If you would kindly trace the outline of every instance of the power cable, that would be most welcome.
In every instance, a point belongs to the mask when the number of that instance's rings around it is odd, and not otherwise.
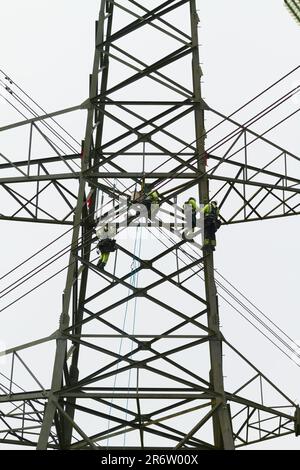
[[[299,354],[295,352],[295,349],[290,346],[286,341],[279,337],[279,335],[256,315],[244,304],[238,299],[219,281],[215,280],[217,285],[223,289],[232,299],[238,303],[270,333],[276,338],[279,343],[280,343],[294,355],[300,358]],[[299,364],[269,337],[259,328],[246,316],[242,312],[232,305],[225,296],[219,293],[217,294],[231,306],[244,318],[253,326],[275,346],[292,361],[300,368],[300,362]],[[298,345],[281,329],[270,319],[264,314],[262,315],[266,318],[292,342],[298,350]],[[181,247],[179,247],[179,250],[192,260],[197,260],[193,256],[188,253]],[[168,240],[168,241],[173,243],[173,240],[163,232],[159,226],[159,230]],[[191,268],[194,272],[194,274],[204,280],[204,278],[200,274],[195,271],[195,268]],[[181,257],[180,259],[184,265],[189,266]],[[166,247],[168,246],[163,243],[160,239],[158,240]],[[176,254],[172,252],[173,255],[176,256]],[[217,274],[219,274],[217,270]]]
[[[252,102],[258,97],[256,97],[249,101]],[[238,109],[240,110],[244,108],[247,104]],[[18,267],[10,271],[9,273],[13,272],[14,270],[18,268]],[[26,260],[20,264],[23,264],[28,261]],[[33,256],[36,256],[34,255],[27,259],[32,259]],[[294,69],[294,71],[298,69],[300,66]],[[51,241],[51,243],[47,245],[49,246],[53,243]],[[1,279],[7,275],[8,275],[8,273],[1,278]],[[42,250],[38,250],[40,251],[38,252],[43,251],[44,247]],[[70,231],[73,227],[71,229],[66,232],[66,233]],[[281,80],[278,81],[274,83],[277,83]],[[260,95],[262,94],[258,95],[256,96],[262,96]],[[289,74],[285,76],[285,77],[289,75]],[[231,116],[234,114],[235,114],[234,112]],[[292,72],[289,73],[293,73],[293,70]],[[270,88],[271,87],[267,88],[270,89]],[[131,187],[127,188],[130,189],[130,188]],[[62,237],[64,235],[63,233]],[[238,112],[237,110],[236,112]],[[225,118],[224,120],[226,120]]]
[[[4,75],[6,80],[11,84],[13,84],[17,88],[31,101],[38,107],[43,114],[47,114],[47,111],[43,108],[31,97],[26,92],[1,69],[0,68],[0,72]],[[80,144],[64,127],[57,121],[52,117],[51,116],[51,121],[53,122],[64,132],[79,146],[80,146]]]

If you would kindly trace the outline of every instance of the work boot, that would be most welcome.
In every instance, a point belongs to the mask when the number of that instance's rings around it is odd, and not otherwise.
[[[104,261],[99,260],[97,264],[97,268],[102,269],[104,269],[106,263],[102,262]]]

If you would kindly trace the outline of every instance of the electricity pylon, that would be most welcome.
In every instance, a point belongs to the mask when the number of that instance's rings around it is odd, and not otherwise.
[[[284,0],[285,4],[289,11],[298,23],[300,23],[300,4],[299,0]]]
[[[60,114],[87,109],[87,120],[82,152],[39,158],[7,163],[1,166],[11,174],[0,179],[2,189],[18,206],[13,214],[1,209],[1,219],[72,225],[72,238],[58,330],[49,336],[5,351],[12,362],[6,385],[2,383],[0,443],[60,449],[137,448],[160,447],[174,449],[229,449],[294,433],[299,434],[299,411],[296,405],[223,337],[220,328],[213,253],[199,250],[196,245],[177,236],[176,231],[165,227],[125,227],[124,234],[136,233],[133,247],[129,237],[117,238],[117,249],[105,271],[98,269],[93,226],[114,207],[120,219],[127,211],[120,198],[130,201],[131,195],[145,180],[159,191],[161,199],[161,218],[168,216],[174,221],[174,211],[192,192],[204,204],[217,195],[224,225],[300,214],[298,157],[248,128],[210,108],[201,97],[201,72],[198,44],[198,17],[195,0],[140,1],[130,0],[121,4],[108,0],[102,0],[96,28],[96,43],[89,99],[79,106],[1,128],[2,132],[26,125],[30,126],[30,149],[35,130],[55,149],[53,142],[39,126]],[[222,349],[228,346],[250,372],[249,378],[242,380],[234,391],[224,389]],[[204,110],[214,113],[232,126],[232,131],[210,148],[205,150]],[[251,156],[251,145],[254,141],[266,149],[267,162],[261,163]],[[51,367],[47,386],[31,364],[40,355],[39,368]],[[17,362],[22,372],[28,372],[35,385],[20,383],[22,376],[15,371]],[[46,352],[38,353],[39,347],[55,342],[54,358]],[[56,203],[47,204],[45,195],[49,189],[55,190]],[[28,197],[25,183],[35,187],[33,197]],[[145,240],[144,234],[150,230],[157,235]],[[24,357],[29,349],[35,356]],[[266,388],[270,396],[269,402],[264,392]]]

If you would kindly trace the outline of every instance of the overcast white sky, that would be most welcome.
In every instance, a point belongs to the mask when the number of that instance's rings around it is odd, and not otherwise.
[[[92,65],[94,41],[94,22],[98,13],[100,0],[0,0],[0,67],[35,98],[47,110],[52,111],[79,104],[87,98],[89,77]],[[299,64],[300,28],[287,12],[281,0],[199,0],[201,58],[203,70],[203,96],[209,105],[227,115],[274,81]],[[300,267],[299,222],[298,216],[259,223],[256,222],[223,228],[218,234],[218,250],[216,254],[216,267],[295,340],[300,339],[299,304],[299,271]],[[254,329],[221,302],[221,320],[224,334],[252,361],[294,400],[300,403],[300,368],[283,356]],[[25,300],[21,311],[5,312],[2,342],[9,345],[23,343],[34,327],[35,309],[42,307],[50,311],[42,334],[50,334],[57,325],[64,279],[63,275],[52,284],[52,306],[44,305],[43,291],[38,298]],[[5,271],[61,232],[60,227],[21,225],[1,221],[2,242],[0,252],[2,258],[1,273]],[[300,156],[299,119],[297,114],[293,121],[268,137]],[[300,441],[290,436],[270,443],[263,448],[299,449]],[[17,114],[4,112],[6,108],[0,100],[0,126],[18,119]],[[81,141],[80,124],[68,121],[69,127]],[[286,82],[285,92],[299,84],[299,75]],[[21,146],[15,144],[19,159],[23,159]],[[225,365],[225,375],[231,374],[230,365]],[[211,119],[207,115],[207,126]]]

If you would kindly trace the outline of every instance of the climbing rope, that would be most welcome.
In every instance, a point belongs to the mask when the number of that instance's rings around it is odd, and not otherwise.
[[[138,286],[139,272],[134,272],[138,266],[138,262],[134,257],[131,266],[131,273],[135,273],[130,276],[129,281],[130,285],[134,288]],[[133,252],[136,257],[140,258],[141,248],[141,239],[142,241],[141,233],[142,231],[140,226],[138,226],[136,232]],[[134,300],[133,316],[132,329],[131,334],[134,334],[135,330],[136,319],[137,303],[137,296]],[[126,326],[130,301],[127,301],[125,305],[125,309],[123,321],[122,330],[124,332]],[[116,373],[114,379],[113,389],[115,389],[117,384],[118,372],[120,364],[119,361],[116,368]],[[124,340],[123,336],[120,340],[118,354],[120,357]],[[129,369],[128,384],[128,388],[130,387],[131,377],[131,369]],[[110,402],[109,413],[109,418],[111,415],[112,409],[113,397]],[[128,288],[127,297],[129,295],[132,289]],[[133,349],[133,342],[131,339],[131,353]],[[110,428],[110,419],[108,421],[108,432]],[[126,433],[124,433],[124,445],[126,440]],[[109,438],[107,438],[107,445],[109,445]],[[127,402],[126,406],[128,406],[128,398]],[[127,419],[127,412],[126,417]]]

